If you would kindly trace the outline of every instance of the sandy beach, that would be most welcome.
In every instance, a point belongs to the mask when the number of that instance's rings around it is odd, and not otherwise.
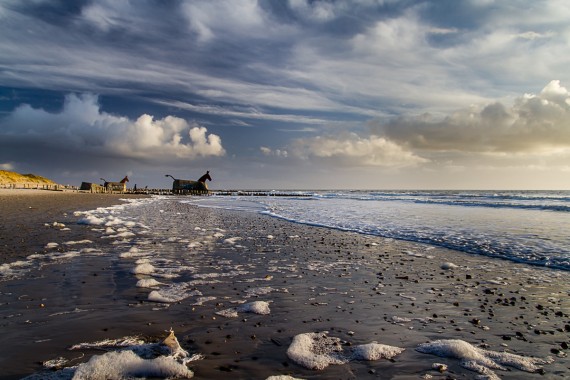
[[[570,339],[570,274],[408,242],[291,223],[261,215],[201,208],[181,203],[174,198],[144,204],[136,223],[127,211],[121,215],[122,224],[97,224],[103,215],[73,213],[122,203],[123,196],[0,190],[1,238],[0,329],[3,343],[0,358],[0,379],[16,379],[35,374],[36,378],[66,378],[59,371],[45,369],[44,362],[64,357],[61,367],[76,366],[106,352],[93,346],[70,350],[73,345],[136,336],[147,342],[160,342],[172,327],[183,349],[204,358],[188,363],[196,378],[264,379],[283,374],[305,379],[350,379],[371,378],[394,379],[474,379],[483,374],[490,379],[562,379],[570,377],[570,361],[567,356]],[[342,364],[325,365],[323,369],[310,369],[311,356],[330,353],[328,347],[311,352],[292,349],[300,334],[319,333],[323,345],[335,345],[338,350],[351,353]],[[456,352],[448,355],[421,344],[450,340],[466,342],[478,349],[479,364],[495,363],[492,374],[467,369]],[[354,348],[375,343],[399,348],[399,353],[388,359],[357,356]],[[493,352],[539,358],[535,369],[523,368]],[[262,301],[269,308],[256,312],[240,306]],[[169,286],[141,286],[152,279]],[[21,260],[26,264],[10,265]]]
[[[52,231],[44,226],[46,224],[61,223],[65,224],[69,220],[73,219],[73,212],[81,210],[87,210],[99,207],[104,207],[119,203],[121,198],[141,197],[138,195],[114,194],[96,194],[67,191],[56,191],[29,189],[0,189],[0,207],[2,218],[0,225],[0,246],[2,250],[0,256],[0,264],[17,260],[42,250]]]

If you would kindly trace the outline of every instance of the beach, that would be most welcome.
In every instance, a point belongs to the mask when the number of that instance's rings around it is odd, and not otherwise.
[[[0,289],[2,350],[0,354],[0,378],[72,378],[73,371],[90,374],[87,378],[107,378],[92,358],[102,357],[127,346],[118,343],[131,336],[147,344],[157,344],[173,330],[186,353],[201,355],[186,363],[196,378],[264,379],[282,374],[305,379],[340,379],[371,378],[394,379],[443,378],[562,379],[570,377],[570,361],[567,356],[570,339],[570,272],[475,255],[429,245],[290,222],[259,214],[199,207],[182,202],[180,197],[131,198],[121,195],[63,193],[5,190],[0,192],[1,226]],[[107,367],[121,379],[121,361],[107,360]],[[179,368],[173,362],[151,376],[163,373]],[[56,358],[59,364],[47,369]],[[66,372],[62,367],[77,368]]]

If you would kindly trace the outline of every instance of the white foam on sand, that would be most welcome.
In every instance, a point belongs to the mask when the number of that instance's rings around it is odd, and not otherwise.
[[[311,369],[321,370],[327,367],[331,364],[344,364],[348,362],[348,359],[342,355],[342,346],[339,338],[329,337],[324,333],[310,333],[300,334],[294,337],[292,342],[287,351],[287,356],[296,363],[306,368]]]
[[[108,339],[100,341],[89,343],[87,342],[76,344],[70,347],[69,350],[94,349],[106,349],[119,348],[140,345],[145,341],[138,336],[127,336],[122,338],[114,339]]]
[[[0,279],[5,280],[17,277],[28,270],[26,269],[21,269],[24,267],[29,267],[31,264],[31,262],[21,261],[16,261],[18,262],[8,263],[0,265]]]
[[[403,352],[406,349],[397,347],[372,342],[372,343],[356,346],[352,351],[352,358],[355,360],[366,360],[371,361],[378,360],[383,358],[388,360]]]
[[[263,315],[269,315],[270,313],[269,303],[265,301],[256,301],[252,302],[241,305],[237,308],[238,312],[242,312],[253,313]]]
[[[191,290],[187,289],[188,285],[185,283],[180,284],[174,284],[167,287],[159,290],[155,290],[149,293],[148,298],[149,301],[164,303],[170,303],[177,302],[192,296],[202,296],[202,293],[198,290]]]
[[[242,240],[242,238],[240,237],[231,237],[233,238],[228,238],[223,241],[225,244],[234,245],[235,245],[237,241]]]
[[[136,284],[136,287],[143,288],[155,288],[160,286],[164,284],[152,278],[150,279],[143,279],[139,280]]]
[[[90,240],[84,239],[85,240],[73,241],[69,241],[63,243],[66,245],[74,245],[85,244],[89,244],[94,243]]]
[[[105,238],[127,238],[136,236],[136,234],[132,232],[128,231],[124,231],[116,234],[112,235],[105,236]]]
[[[205,296],[207,297],[199,297],[197,298],[195,303],[191,304],[194,306],[200,306],[204,304],[205,302],[212,301],[217,299],[217,297],[209,296]]]
[[[110,379],[125,379],[139,377],[178,378],[188,379],[193,377],[193,372],[184,365],[177,362],[174,358],[166,356],[162,356],[152,359],[144,359],[140,357],[132,351],[126,351],[112,352],[101,355],[94,356],[86,363],[79,365],[76,370],[73,379],[107,380]]]
[[[477,372],[494,380],[499,378],[492,369],[507,370],[506,366],[513,367],[526,372],[536,372],[542,368],[537,365],[548,364],[554,360],[548,356],[546,359],[517,355],[505,352],[499,352],[482,349],[474,346],[465,341],[453,339],[454,340],[437,340],[432,342],[420,344],[415,348],[419,352],[444,357],[455,358],[460,360],[460,365],[467,369]]]
[[[48,379],[108,380],[130,379],[137,378],[186,379],[193,377],[193,372],[186,367],[189,362],[196,360],[203,359],[203,355],[196,354],[191,356],[180,345],[174,334],[171,330],[169,335],[160,343],[146,343],[137,337],[129,337],[113,340],[107,340],[99,342],[78,344],[69,349],[78,350],[97,348],[112,351],[104,354],[93,356],[90,360],[75,367],[70,367],[57,371],[53,371],[53,364],[66,364],[68,360],[63,361],[58,359],[44,362],[51,366],[44,366],[51,371],[34,374],[25,378],[27,380]]]
[[[94,215],[90,214],[86,214],[85,216],[78,221],[78,224],[93,225],[102,225],[106,222],[104,218],[100,218]]]
[[[122,258],[127,258],[136,257],[145,256],[148,254],[146,253],[141,251],[139,248],[135,247],[131,247],[127,252],[124,252],[119,255]]]
[[[238,317],[238,313],[252,313],[262,315],[269,315],[270,313],[269,302],[263,301],[253,301],[255,302],[246,303],[239,306],[235,308],[231,308],[223,310],[216,312],[217,315],[223,316],[227,318],[234,318]]]
[[[352,360],[377,360],[382,358],[391,359],[405,350],[402,348],[385,345],[374,342],[344,349],[343,341],[336,337],[330,337],[326,331],[319,333],[310,333],[300,334],[294,337],[292,342],[287,351],[288,357],[303,367],[310,369],[321,370],[332,364],[345,364]]]
[[[221,277],[234,277],[236,276],[249,274],[251,272],[240,270],[232,270],[234,271],[224,272],[200,273],[197,273],[192,276],[196,279],[209,279]]]
[[[155,272],[155,267],[149,263],[143,263],[138,265],[130,271],[134,274],[151,274]]]
[[[228,308],[230,309],[226,309],[215,312],[216,315],[222,316],[228,318],[236,318],[238,317],[238,313],[236,308]]]
[[[272,288],[274,287],[257,287],[255,288],[249,288],[245,290],[246,296],[247,297],[257,297],[268,294],[272,292],[281,292],[286,293],[289,291],[285,288],[279,289]]]

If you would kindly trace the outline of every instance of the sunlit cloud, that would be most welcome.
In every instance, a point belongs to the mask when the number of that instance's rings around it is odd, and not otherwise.
[[[167,116],[161,119],[154,119],[151,115],[143,114],[134,121],[126,117],[112,115],[101,111],[97,96],[90,94],[77,95],[71,94],[66,97],[63,109],[57,113],[52,113],[26,105],[20,106],[1,123],[0,135],[5,144],[19,143],[28,147],[35,146],[39,154],[42,149],[51,150],[55,149],[81,156],[88,155],[111,155],[117,157],[163,161],[175,160],[181,158],[191,159],[199,157],[220,156],[225,154],[220,137],[214,134],[208,134],[206,128],[174,116]]]
[[[348,165],[357,165],[388,167],[398,167],[415,166],[419,164],[427,162],[427,160],[418,156],[399,145],[384,138],[372,135],[366,139],[352,133],[345,136],[339,137],[319,136],[312,138],[294,140],[291,146],[291,150],[294,156],[304,159],[316,158],[327,159],[333,159],[337,162]]]
[[[570,149],[570,92],[557,80],[553,80],[537,94],[526,94],[518,97],[511,106],[498,102],[481,105],[474,105],[468,108],[459,110],[441,120],[428,115],[422,115],[418,117],[402,117],[386,124],[379,124],[374,128],[375,132],[397,143],[414,150],[431,151],[490,153],[510,154],[515,153],[542,153],[550,156],[554,151]]]

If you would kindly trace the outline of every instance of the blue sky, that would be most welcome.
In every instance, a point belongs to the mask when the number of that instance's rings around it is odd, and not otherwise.
[[[61,183],[78,185],[83,181],[118,180],[128,173],[133,186],[170,187],[166,173],[182,179],[196,179],[209,169],[213,178],[210,188],[320,189],[324,188],[435,189],[570,189],[570,3],[564,0],[534,1],[452,0],[417,1],[395,0],[331,1],[288,0],[164,1],[101,0],[97,1],[7,0],[0,3],[0,169],[45,175]]]

